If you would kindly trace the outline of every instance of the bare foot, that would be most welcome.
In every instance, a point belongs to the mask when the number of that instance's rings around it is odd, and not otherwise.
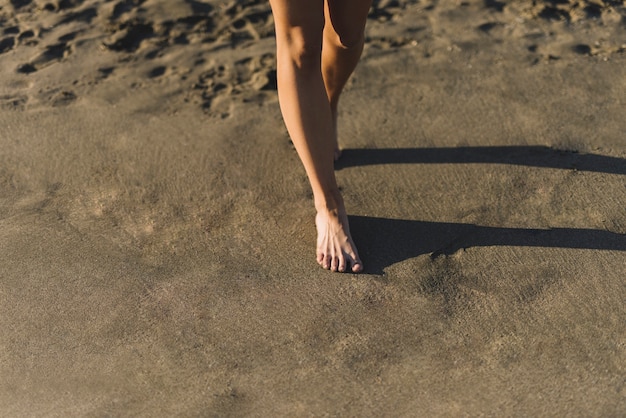
[[[355,245],[350,234],[347,216],[344,208],[332,210],[322,210],[317,212],[316,219],[316,224],[318,233],[317,246],[317,262],[325,269],[341,272],[351,271],[357,273],[363,271],[363,265],[360,259]]]

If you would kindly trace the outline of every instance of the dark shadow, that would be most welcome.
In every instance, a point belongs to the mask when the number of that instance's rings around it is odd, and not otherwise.
[[[382,274],[384,269],[396,263],[425,254],[430,254],[431,258],[452,254],[463,248],[486,246],[514,246],[626,251],[626,235],[602,230],[570,228],[537,229],[492,227],[469,224],[418,221],[357,216],[350,216],[349,221],[352,234],[366,267],[366,273]]]
[[[193,14],[207,15],[213,10],[213,6],[209,4],[200,1],[194,0],[185,0],[185,1],[192,9]]]
[[[479,163],[521,165],[535,167],[566,169],[614,174],[626,174],[626,159],[592,154],[581,154],[571,151],[565,151],[543,146],[485,146],[481,147],[425,148],[373,149],[347,149],[343,150],[341,159],[336,163],[336,169],[358,166],[388,164]]]

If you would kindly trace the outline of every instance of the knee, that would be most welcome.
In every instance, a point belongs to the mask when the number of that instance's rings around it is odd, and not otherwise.
[[[345,49],[357,49],[362,47],[364,43],[364,31],[359,31],[361,32],[357,32],[345,34],[339,34],[338,37],[339,46]]]
[[[365,37],[364,30],[338,30],[332,27],[325,31],[325,36],[327,39],[329,41],[337,47],[343,49],[349,50],[354,49],[359,49],[363,46]]]
[[[301,27],[293,27],[283,36],[283,46],[291,62],[299,69],[305,71],[319,71],[321,62],[322,34],[321,28],[317,33],[314,31],[306,31]]]

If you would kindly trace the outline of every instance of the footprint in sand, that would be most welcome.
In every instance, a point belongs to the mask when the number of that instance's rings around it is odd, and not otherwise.
[[[19,94],[17,95],[6,95],[0,96],[0,109],[11,110],[23,110],[28,102],[28,96]]]
[[[50,103],[54,107],[67,106],[73,102],[78,98],[74,92],[70,91],[62,90],[64,91],[59,91],[52,94],[49,98]]]
[[[487,34],[491,34],[495,29],[505,26],[503,23],[499,22],[489,22],[482,24],[477,27],[478,30]]]
[[[487,8],[497,12],[503,12],[506,5],[506,3],[504,2],[499,1],[495,0],[485,0],[485,5]]]
[[[10,50],[14,47],[16,42],[14,37],[5,37],[7,38],[0,39],[0,54],[4,53]]]
[[[70,12],[64,15],[61,19],[57,24],[58,25],[77,22],[91,23],[94,18],[98,15],[96,7],[92,7],[80,11],[74,12]]]
[[[232,46],[236,47],[247,41],[254,41],[268,37],[273,35],[273,17],[269,6],[267,2],[262,0],[249,0],[245,1],[236,1],[232,2],[225,8],[224,13],[228,18],[217,30],[219,38],[229,37]]]
[[[205,72],[200,75],[194,89],[201,92],[201,104],[207,113],[220,116],[224,118],[230,116],[231,104],[236,101],[261,104],[271,100],[275,100],[275,91],[277,87],[276,78],[275,59],[274,54],[266,54],[260,57],[250,57],[236,61],[232,66],[220,65]]]
[[[583,55],[592,55],[592,50],[590,46],[585,44],[578,44],[572,47],[572,51],[578,54]]]
[[[367,37],[366,42],[369,46],[380,49],[385,50],[407,46],[407,45],[414,46],[418,44],[417,40],[413,38],[400,36],[401,37]]]
[[[34,38],[36,38],[36,33],[32,30],[24,30],[26,31],[20,33],[18,37],[20,44],[24,44],[26,45],[33,46],[38,44],[38,41]]]
[[[69,55],[72,51],[71,46],[64,42],[60,42],[47,47],[39,54],[28,63],[18,66],[17,72],[26,74],[35,72],[52,64],[61,60]]]
[[[162,76],[166,73],[167,69],[167,67],[165,66],[158,66],[154,68],[148,73],[148,77],[153,78],[157,78]]]
[[[144,40],[151,38],[156,34],[154,28],[151,24],[140,22],[130,22],[121,24],[115,29],[115,33],[111,36],[109,40],[104,42],[104,46],[111,50],[119,52],[126,52],[131,53],[137,51]]]
[[[418,3],[416,0],[382,0],[378,1],[374,0],[368,15],[368,19],[378,21],[382,23],[393,20],[397,17],[402,15],[406,9],[408,5]],[[426,10],[430,10],[435,6],[431,5],[425,8]]]
[[[10,0],[11,5],[16,9],[19,9],[26,6],[30,5],[32,2],[32,0]]]
[[[595,2],[587,0],[578,1],[564,0],[557,1],[549,0],[533,2],[533,15],[549,21],[559,21],[574,22],[583,19],[600,19],[608,13],[613,12],[609,6],[617,6],[623,3],[622,1],[609,1]]]
[[[3,30],[3,34],[6,35],[16,35],[20,33],[20,31],[19,26],[9,26]]]

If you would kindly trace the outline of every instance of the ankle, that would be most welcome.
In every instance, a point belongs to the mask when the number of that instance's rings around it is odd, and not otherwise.
[[[322,193],[317,194],[314,199],[317,212],[326,212],[337,213],[343,210],[344,206],[342,197],[338,189],[335,189],[328,192]]]

